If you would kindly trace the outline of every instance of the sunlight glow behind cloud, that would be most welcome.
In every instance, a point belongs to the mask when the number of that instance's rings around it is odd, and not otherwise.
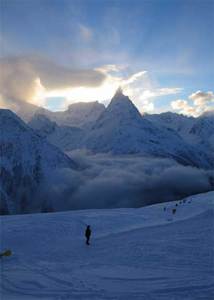
[[[81,102],[99,101],[107,105],[117,89],[120,85],[126,95],[128,95],[141,112],[149,112],[153,111],[155,107],[154,102],[155,98],[161,96],[175,94],[179,93],[183,89],[179,88],[155,88],[153,83],[149,76],[148,72],[144,70],[134,73],[129,76],[125,76],[124,74],[127,68],[126,66],[109,65],[105,65],[97,69],[105,74],[106,78],[100,86],[94,87],[77,87],[68,89],[51,91],[46,94],[46,97],[64,97],[65,99],[64,106],[60,109],[64,109],[70,104],[76,102],[83,101]]]
[[[127,65],[105,65],[95,69],[83,70],[75,70],[63,67],[43,58],[36,56],[9,57],[0,60],[3,71],[0,77],[0,86],[2,99],[7,103],[7,100],[28,102],[43,107],[54,109],[53,105],[51,105],[51,97],[54,102],[56,98],[65,99],[60,101],[60,106],[56,109],[64,110],[69,105],[76,102],[81,102],[99,101],[107,105],[118,87],[121,86],[125,94],[128,95],[141,112],[148,112],[153,111],[155,107],[154,100],[158,97],[166,95],[171,95],[179,93],[182,89],[176,87],[172,88],[166,87],[162,88],[158,88],[151,79],[148,71],[144,70],[136,72],[131,72]]]

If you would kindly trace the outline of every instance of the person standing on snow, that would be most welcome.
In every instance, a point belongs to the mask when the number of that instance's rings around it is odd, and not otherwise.
[[[85,232],[86,242],[87,245],[90,245],[89,242],[91,234],[91,230],[90,225],[87,225]]]

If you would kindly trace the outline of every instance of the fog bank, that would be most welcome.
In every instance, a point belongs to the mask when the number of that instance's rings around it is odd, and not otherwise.
[[[152,158],[136,156],[128,156],[114,157],[107,155],[88,155],[82,152],[74,152],[69,155],[81,166],[81,171],[75,171],[64,169],[54,173],[50,176],[40,192],[39,198],[41,202],[36,205],[42,205],[44,211],[55,211],[73,209],[110,208],[133,207],[140,207],[150,204],[180,199],[190,195],[206,192],[214,189],[214,171],[198,169],[193,167],[180,165],[172,159],[168,159]]]

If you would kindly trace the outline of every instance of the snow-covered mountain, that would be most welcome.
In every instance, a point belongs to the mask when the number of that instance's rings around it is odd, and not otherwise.
[[[83,148],[96,153],[129,154],[140,154],[159,157],[166,157],[176,159],[179,163],[201,167],[209,168],[213,166],[213,154],[211,150],[213,139],[212,128],[214,131],[213,119],[213,115],[205,116],[198,118],[188,117],[170,112],[153,115],[146,115],[142,116],[129,98],[123,95],[122,90],[119,89],[106,109],[97,102],[89,103],[77,103],[70,106],[66,112],[48,112],[42,109],[36,112],[31,120],[28,124],[51,143],[66,151]],[[65,125],[62,124],[75,124],[75,126]]]
[[[40,135],[46,137],[49,142],[59,147],[64,151],[70,151],[75,149],[84,148],[97,152],[110,152],[115,154],[140,153],[166,157],[166,156],[173,157],[182,163],[208,167],[211,161],[212,166],[214,143],[214,112],[208,112],[197,118],[189,117],[183,115],[170,112],[150,115],[146,114],[142,116],[130,100],[122,94],[122,91],[118,91],[107,108],[98,102],[91,102],[87,103],[81,102],[70,105],[66,111],[61,111],[53,112],[43,108],[30,104],[21,103],[16,110],[18,115],[28,122],[32,128],[36,129]]]
[[[193,146],[186,143],[178,133],[174,129],[163,126],[157,125],[143,117],[128,97],[123,95],[122,91],[120,88],[112,99],[110,104],[95,123],[87,134],[82,143],[85,148],[89,149],[95,153],[108,152],[115,154],[128,154],[135,153],[159,157],[170,157],[175,159],[182,164],[188,164],[196,166],[211,167],[212,165],[212,160],[201,148],[197,149]]]
[[[190,117],[175,113],[169,112],[158,114],[150,114],[152,115],[147,114],[143,116],[145,118],[150,121],[157,126],[163,126],[174,129],[187,143],[195,145],[202,147],[208,151],[213,152],[214,148],[214,110],[205,113],[200,116],[196,118]]]
[[[30,122],[35,115],[43,115],[52,121],[56,122],[59,126],[67,126],[85,128],[89,128],[99,117],[101,113],[105,110],[105,106],[97,101],[91,102],[79,102],[69,105],[68,109],[64,111],[58,111],[54,112],[49,110],[42,107],[37,106],[30,103],[20,101],[16,101],[16,105],[11,108],[20,118],[26,122]]]
[[[78,165],[56,147],[48,143],[42,138],[39,136],[18,117],[12,111],[1,109],[0,112],[0,151],[1,155],[0,164],[0,187],[1,197],[0,207],[1,213],[14,213],[23,212],[34,207],[35,211],[37,208],[37,203],[32,203],[30,202],[35,192],[43,181],[48,178],[49,174],[55,170],[63,168],[76,169]]]
[[[81,102],[75,103],[70,105],[66,111],[64,111],[60,112],[60,111],[53,113],[49,116],[47,117],[51,117],[51,120],[53,120],[57,122],[57,124],[64,126],[71,126],[83,128],[87,128],[97,120],[102,112],[105,110],[105,106],[97,101],[93,102]]]
[[[56,299],[113,300],[140,300],[144,299],[163,300],[212,300],[214,295],[214,287],[213,283],[214,273],[213,263],[214,253],[214,192],[189,197],[180,201],[158,204],[138,209],[116,209],[90,210],[43,214],[8,216],[0,217],[1,250],[11,249],[12,257],[2,257],[0,293],[2,300]],[[85,245],[84,233],[86,224],[91,224],[92,234],[89,246]]]
[[[63,126],[58,125],[56,122],[52,121],[45,116],[46,115],[39,114],[35,114],[34,116],[28,124],[31,128],[35,130],[39,135],[46,138],[48,142],[58,147],[64,151],[69,151],[80,148],[80,144],[83,137],[84,137],[85,131],[79,127]]]

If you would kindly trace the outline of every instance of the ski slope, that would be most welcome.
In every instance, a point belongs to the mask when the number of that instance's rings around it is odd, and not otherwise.
[[[35,299],[58,299],[128,300],[142,299],[149,300],[174,300],[198,300],[209,300],[214,299],[214,191],[187,198],[183,201],[171,202],[134,209],[91,210],[44,214],[5,216],[0,218],[0,230],[1,234],[0,249],[11,249],[14,254],[10,257],[5,257],[0,260],[1,268],[0,300]],[[85,246],[84,233],[86,223],[92,226],[92,237],[90,246]],[[176,208],[176,214],[172,214],[172,208]]]

